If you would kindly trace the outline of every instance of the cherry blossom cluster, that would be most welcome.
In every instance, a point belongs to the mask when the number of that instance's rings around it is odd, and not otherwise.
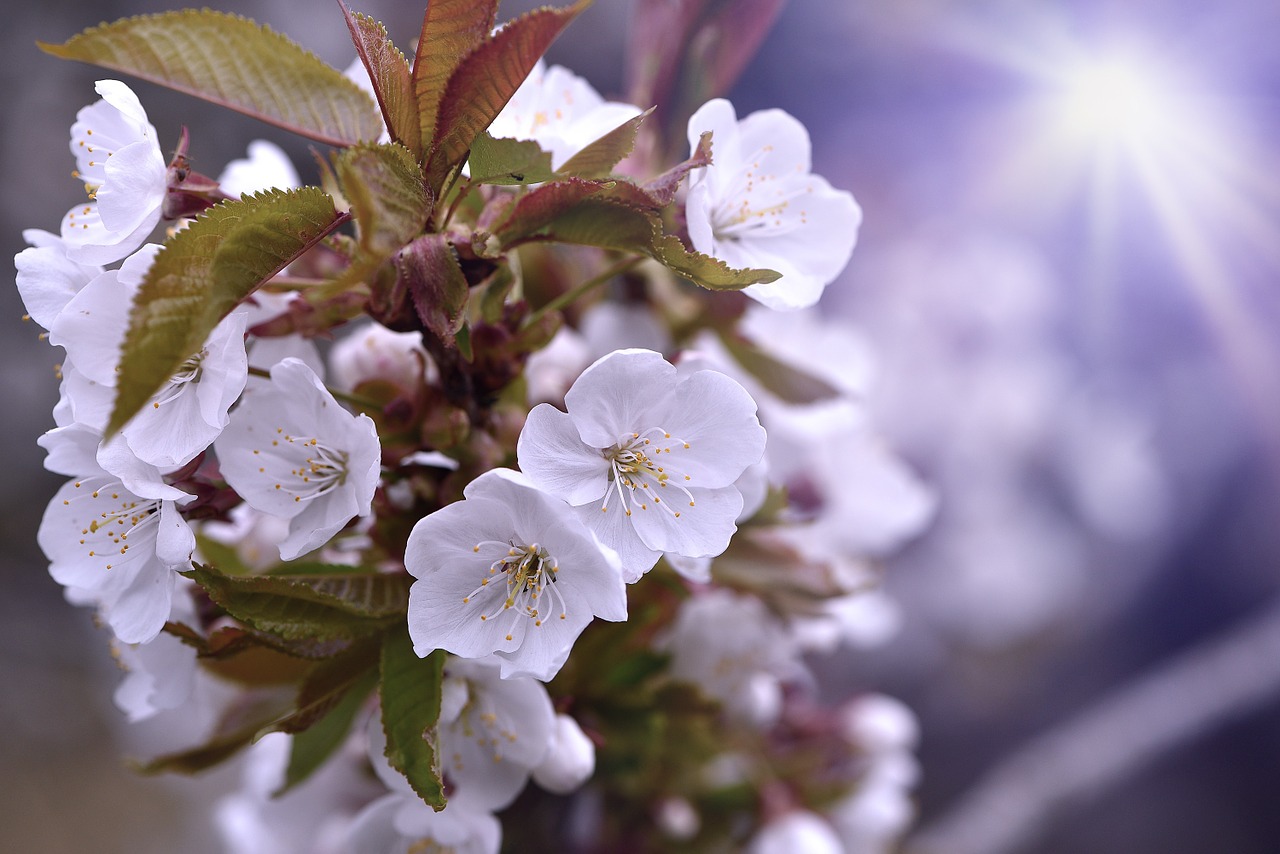
[[[356,699],[328,761],[304,779],[293,780],[300,741],[310,735],[298,710],[269,721],[246,754],[243,787],[218,802],[216,820],[229,851],[498,851],[504,833],[547,798],[572,796],[576,831],[618,841],[640,822],[671,845],[749,845],[754,851],[884,851],[909,822],[915,720],[896,700],[865,694],[832,711],[817,705],[808,656],[877,643],[892,634],[897,614],[877,585],[877,560],[926,527],[935,509],[931,493],[879,437],[863,403],[873,364],[857,333],[808,311],[848,263],[861,216],[853,197],[811,172],[809,137],[800,122],[776,109],[738,118],[730,102],[716,98],[693,112],[685,129],[693,158],[710,134],[713,156],[692,164],[674,207],[688,248],[737,269],[765,268],[781,275],[733,294],[699,293],[650,260],[624,269],[604,296],[597,289],[570,306],[537,296],[540,276],[567,292],[611,260],[597,248],[562,259],[531,246],[519,289],[504,298],[515,323],[471,333],[469,387],[458,392],[459,348],[369,309],[321,321],[312,299],[343,244],[337,237],[298,259],[231,310],[121,430],[110,431],[131,324],[168,243],[213,205],[303,184],[284,151],[261,140],[212,180],[190,171],[185,135],[169,161],[138,97],[120,80],[102,80],[71,128],[71,149],[87,198],[68,211],[57,234],[32,229],[14,263],[28,315],[62,351],[54,426],[39,440],[49,469],[69,478],[50,502],[37,536],[69,601],[96,610],[127,672],[114,699],[133,722],[217,707],[224,723],[261,686],[237,681],[233,643],[254,644],[314,676],[331,660],[358,661],[363,636],[306,637],[305,607],[347,607],[343,631],[406,632],[419,659],[440,662],[435,723],[421,737],[434,750],[447,807],[433,807],[400,763],[384,713],[390,697],[334,693]],[[492,137],[536,142],[556,169],[643,110],[603,98],[570,70],[539,63],[488,129]],[[261,620],[201,581],[212,576],[260,593],[299,579],[331,579],[309,600]],[[404,578],[405,604],[393,617],[335,588]],[[766,777],[744,820],[714,813],[714,793],[757,786]],[[560,328],[524,351],[510,348],[549,311]],[[487,187],[475,195],[496,204],[529,188]],[[638,154],[619,168],[637,174],[659,171]],[[363,88],[374,85],[358,62],[347,73]],[[672,741],[658,744],[647,733],[661,724]],[[713,728],[736,735],[706,741]]]

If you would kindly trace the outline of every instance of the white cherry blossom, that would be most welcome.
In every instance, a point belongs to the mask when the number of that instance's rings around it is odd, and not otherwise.
[[[504,469],[493,469],[473,481],[464,490],[465,500],[447,506],[419,521],[410,534],[405,557],[406,569],[418,579],[411,587],[407,621],[417,654],[424,656],[439,647],[464,658],[480,658],[495,652],[501,660],[502,677],[528,676],[547,681],[560,669],[578,635],[595,616],[614,621],[626,619],[626,593],[615,555],[605,552],[563,503],[536,489],[522,474]]]
[[[551,739],[545,758],[532,772],[533,780],[545,790],[558,794],[568,794],[578,789],[591,777],[595,767],[595,745],[574,718],[563,714],[557,714]]]
[[[845,854],[846,849],[831,825],[819,816],[806,810],[793,810],[765,825],[751,840],[746,850],[748,854],[795,854],[800,851],[806,854]]]
[[[383,380],[394,384],[407,391],[415,390],[434,374],[434,368],[423,346],[421,331],[396,332],[376,322],[369,322],[344,337],[334,345],[329,354],[329,362],[335,388],[352,392],[360,383],[372,380]]]
[[[71,209],[61,223],[61,236],[68,246],[68,257],[85,264],[108,264],[119,260],[139,247],[159,222],[167,190],[167,168],[156,133],[136,95],[126,84],[116,80],[99,80],[94,87],[102,99],[80,110],[71,130],[71,150],[77,161],[77,177],[84,182],[90,200]]]
[[[690,147],[696,147],[703,132],[713,132],[713,164],[691,173],[686,204],[687,224],[693,247],[736,268],[769,268],[782,274],[780,280],[748,286],[743,292],[772,309],[795,309],[815,304],[826,286],[842,271],[851,256],[861,219],[861,210],[850,193],[832,188],[824,178],[810,173],[810,139],[804,126],[791,115],[777,109],[758,111],[739,121],[732,104],[722,98],[705,103],[688,121]]]
[[[221,191],[233,197],[273,188],[288,190],[302,185],[295,167],[286,153],[275,143],[259,139],[249,143],[246,157],[229,162],[217,178]]]
[[[488,128],[488,133],[494,137],[537,141],[542,149],[552,155],[552,167],[557,169],[583,148],[642,112],[640,108],[626,103],[606,101],[585,79],[558,65],[548,66],[540,59],[529,75]]]
[[[39,229],[26,229],[22,234],[29,247],[15,255],[16,283],[30,319],[46,329],[50,329],[55,319],[70,300],[93,279],[102,273],[101,266],[77,262],[67,256],[67,246],[61,238]]]
[[[651,568],[663,552],[690,557],[717,555],[727,547],[744,502],[734,483],[749,466],[761,460],[766,436],[755,415],[755,402],[737,382],[716,371],[698,371],[684,378],[655,351],[625,350],[606,355],[585,370],[565,396],[567,413],[545,403],[533,408],[518,440],[519,464],[537,486],[567,501],[603,542],[620,553],[625,580],[632,583]]]
[[[195,538],[177,508],[193,497],[165,483],[153,468],[151,477],[138,476],[127,485],[98,464],[92,453],[100,436],[75,425],[49,432],[40,442],[50,451],[45,467],[74,478],[59,489],[47,508],[36,536],[50,563],[50,574],[76,601],[95,605],[118,639],[127,644],[147,643],[155,638],[170,615],[178,571],[189,569]]]
[[[117,662],[128,672],[112,696],[116,706],[125,713],[131,723],[151,718],[163,711],[176,709],[184,705],[191,698],[197,675],[197,650],[173,635],[161,632],[149,642],[141,644],[112,644]],[[195,625],[194,606],[188,590],[196,585],[185,579],[179,579],[168,619]]]
[[[237,311],[220,322],[199,351],[191,355],[165,384],[121,431],[130,450],[143,462],[168,470],[185,464],[210,445],[228,422],[228,411],[245,386],[248,365],[244,348],[245,315]],[[74,421],[101,431],[106,426],[113,406],[120,354],[129,320],[130,306],[160,246],[149,244],[128,258],[118,270],[108,270],[92,280],[70,300],[52,325],[50,340],[66,348],[67,358],[63,365],[64,389]]]
[[[381,449],[374,423],[367,415],[353,415],[341,407],[311,369],[299,359],[288,358],[271,368],[272,393],[247,395],[214,445],[224,478],[249,505],[265,513],[290,520],[288,537],[279,544],[281,559],[292,560],[325,544],[355,516],[368,517],[380,470]]]

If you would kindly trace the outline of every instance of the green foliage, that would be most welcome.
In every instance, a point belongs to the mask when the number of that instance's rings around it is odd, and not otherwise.
[[[492,228],[493,234],[502,246],[511,246],[521,239],[534,235],[575,210],[579,203],[607,188],[610,184],[574,178],[568,178],[541,186],[522,196],[508,208],[505,214]]]
[[[427,146],[435,137],[439,108],[449,80],[462,60],[490,35],[496,21],[498,0],[430,0],[425,11],[412,73],[414,92],[417,101],[420,127],[420,138]]]
[[[551,167],[551,155],[543,150],[535,141],[493,137],[483,131],[474,141],[469,153],[470,181],[475,184],[515,185],[547,182],[558,177]]]
[[[606,198],[584,198],[545,224],[536,223],[536,229],[512,228],[503,232],[505,248],[532,239],[543,239],[648,255],[678,274],[702,287],[715,290],[737,290],[752,284],[775,281],[781,274],[767,269],[734,269],[718,259],[687,249],[677,236],[664,233],[661,221],[654,213]]]
[[[230,577],[198,566],[186,575],[201,584],[213,601],[237,619],[256,629],[288,639],[351,640],[379,632],[389,623],[403,617],[407,605],[408,585],[405,578],[397,575],[377,574]]]
[[[628,120],[613,130],[581,149],[562,165],[558,171],[560,175],[584,178],[608,178],[617,164],[630,155],[634,148],[636,137],[641,125],[653,112],[652,108]]]
[[[438,191],[449,173],[464,161],[476,137],[489,126],[532,70],[536,62],[565,27],[590,4],[590,0],[580,0],[566,9],[538,9],[507,23],[502,30],[480,43],[459,62],[443,91],[433,136],[433,146],[427,162],[427,185]]]
[[[365,262],[379,264],[397,252],[422,231],[430,214],[432,197],[423,182],[422,174],[411,152],[402,145],[401,144],[364,145],[347,149],[335,158],[335,170],[343,194],[349,202],[358,228],[358,254]]]
[[[436,728],[439,718],[445,653],[438,649],[423,659],[415,654],[406,627],[402,626],[387,633],[382,646],[380,691],[383,727],[387,742],[386,755],[391,765],[404,775],[416,793],[429,805],[438,810],[445,807],[445,799],[436,747]]]
[[[355,83],[287,38],[247,19],[206,9],[179,11],[132,17],[88,29],[60,45],[40,43],[42,49],[55,56],[82,61],[142,78],[247,114],[322,143],[343,146],[377,138],[383,127],[375,104]]]
[[[733,334],[721,334],[721,340],[734,359],[763,385],[768,390],[786,402],[796,404],[809,404],[838,397],[841,393],[837,388],[814,374],[780,360],[765,349],[748,340]]]
[[[359,13],[352,14],[340,0],[340,4],[350,30],[357,53],[369,74],[379,106],[393,141],[403,144],[418,159],[422,154],[422,139],[417,106],[410,66],[403,54],[390,40],[383,25],[366,15]]]
[[[277,796],[304,781],[330,757],[344,742],[356,715],[376,684],[378,673],[377,669],[367,669],[332,706],[326,714],[307,729],[294,735],[292,740],[291,751],[283,785],[275,794]]]
[[[270,191],[211,207],[188,227],[174,235],[159,252],[136,297],[123,346],[114,408],[106,431],[108,435],[121,428],[174,373],[184,361],[200,350],[210,332],[236,305],[342,222],[329,196],[314,187],[293,191]]]

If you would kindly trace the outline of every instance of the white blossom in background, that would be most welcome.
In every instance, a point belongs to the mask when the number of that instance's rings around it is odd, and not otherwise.
[[[252,508],[290,521],[288,537],[279,545],[282,560],[292,560],[325,544],[355,516],[368,517],[380,472],[381,448],[372,419],[365,415],[353,415],[341,407],[311,369],[300,360],[289,358],[271,368],[272,393],[247,395],[214,445],[221,469],[228,483]]]
[[[243,502],[229,510],[226,520],[208,520],[201,523],[199,530],[203,538],[223,545],[233,550],[238,560],[246,567],[257,572],[262,572],[280,564],[280,544],[289,537],[289,520],[263,512]]]
[[[806,677],[807,673],[799,658],[799,651],[785,626],[754,597],[721,588],[696,595],[682,603],[675,621],[659,646],[671,654],[671,675],[673,679],[696,685],[708,696],[721,702],[727,714],[762,727],[772,724],[781,710],[783,681]]]
[[[449,793],[447,806],[439,812],[422,801],[402,775],[390,766],[385,756],[386,741],[379,719],[371,719],[368,729],[368,758],[378,778],[389,791],[366,806],[352,823],[345,837],[345,850],[367,854],[408,854],[412,852],[449,851],[455,854],[496,854],[502,841],[502,825],[493,814],[493,794],[481,785],[462,783]],[[442,725],[446,716],[453,722],[472,698],[464,686],[460,696],[457,683],[446,680],[442,697]],[[446,729],[441,729],[440,754],[446,757],[461,744],[447,745],[460,735],[469,743],[477,740],[474,733],[455,733],[451,740]],[[528,708],[536,720],[543,718],[540,705],[536,703]],[[522,709],[503,707],[502,712],[518,716]],[[550,726],[550,703],[546,700],[545,725]],[[487,711],[474,712],[474,718],[482,722]],[[500,794],[509,802],[508,789],[505,785]],[[485,756],[482,765],[494,765],[492,760]],[[521,788],[528,773],[526,768],[519,782]],[[517,725],[515,721],[503,720],[506,724]],[[533,680],[516,680],[517,684]]]
[[[77,177],[84,182],[89,200],[72,208],[63,219],[60,230],[70,258],[85,264],[110,264],[138,249],[159,222],[167,190],[167,165],[160,148],[156,132],[134,92],[118,80],[98,80],[94,87],[102,99],[80,110],[71,129],[71,151],[77,162]]]
[[[197,675],[197,649],[172,635],[162,632],[144,644],[113,643],[113,655],[126,673],[113,695],[114,702],[132,723],[148,719],[162,712],[182,707],[191,698]],[[173,596],[168,620],[193,625],[197,624],[190,591],[196,584],[181,577]]]
[[[604,550],[562,502],[538,490],[524,475],[505,469],[494,469],[473,480],[464,490],[465,499],[438,510],[418,522],[409,537],[405,558],[406,569],[418,579],[411,587],[408,614],[409,632],[420,657],[440,648],[465,658],[480,658],[495,652],[501,660],[502,677],[529,676],[546,681],[559,671],[578,635],[595,616],[614,621],[626,620],[626,593],[616,556]]]
[[[492,657],[473,660],[452,657],[446,664],[438,729],[440,768],[456,791],[495,811],[509,805],[526,785],[531,772],[543,764],[557,734],[556,716],[544,685],[536,679],[525,677],[503,678],[501,660]]]
[[[766,436],[755,415],[755,403],[743,388],[728,376],[714,371],[700,371],[683,378],[657,352],[625,349],[604,357],[585,370],[565,396],[567,413],[545,403],[533,408],[519,437],[517,454],[522,471],[540,488],[567,501],[604,544],[619,552],[626,581],[633,582],[649,570],[664,551],[689,557],[711,556],[725,551],[744,503],[734,483],[749,466],[761,460]]]
[[[595,745],[574,718],[564,714],[557,714],[551,739],[545,756],[541,763],[532,769],[532,779],[544,789],[555,794],[568,794],[576,790],[591,777],[595,766]]]
[[[407,391],[412,391],[434,376],[434,368],[423,346],[421,332],[396,332],[372,320],[346,335],[333,346],[329,354],[329,362],[334,388],[350,392],[363,382],[374,380],[390,382]]]
[[[832,188],[824,178],[810,173],[811,144],[805,127],[788,113],[775,109],[756,112],[739,121],[732,104],[722,98],[705,103],[688,121],[689,146],[695,150],[703,132],[712,131],[713,164],[691,172],[685,211],[692,247],[737,268],[769,268],[783,274],[775,282],[750,285],[743,292],[772,309],[794,309],[813,305],[850,260],[861,219],[861,210],[850,193]]]
[[[79,603],[94,604],[119,641],[131,644],[147,643],[157,636],[171,612],[178,571],[190,569],[195,536],[177,508],[194,497],[164,482],[154,468],[152,477],[136,476],[128,489],[118,476],[109,473],[99,465],[95,453],[100,436],[79,426],[51,430],[40,442],[50,453],[45,466],[55,472],[74,477],[54,494],[37,532],[37,541],[50,562],[49,573]]]
[[[301,182],[295,167],[285,151],[273,142],[259,139],[249,143],[246,157],[229,162],[217,178],[221,191],[233,197],[249,194],[272,188],[286,190],[300,188]]]
[[[846,849],[830,824],[817,814],[804,810],[793,810],[778,818],[769,821],[750,841],[746,849],[747,854],[834,854],[845,854],[849,850],[861,853],[859,849]]]
[[[563,404],[564,395],[581,373],[592,361],[588,343],[581,333],[567,325],[562,325],[547,346],[530,354],[525,366],[526,399],[531,406],[541,403]]]
[[[39,229],[25,229],[22,237],[30,246],[15,256],[16,283],[28,315],[35,322],[47,330],[51,328],[55,319],[69,301],[93,279],[103,272],[102,266],[74,261],[67,256],[67,246],[60,237]]]
[[[293,737],[282,733],[269,733],[248,748],[239,788],[218,800],[213,811],[213,823],[227,854],[348,854],[369,849],[352,849],[347,843],[347,835],[360,809],[379,795],[382,789],[363,768],[365,751],[362,739],[350,740],[305,781],[279,796],[275,794],[284,786]]]
[[[552,169],[558,169],[575,153],[642,112],[640,108],[627,103],[605,101],[587,81],[562,66],[546,64],[540,60],[488,128],[488,133],[495,138],[510,138],[534,141],[552,156]]]

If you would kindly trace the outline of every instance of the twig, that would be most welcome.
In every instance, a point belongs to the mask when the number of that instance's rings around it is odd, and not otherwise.
[[[917,833],[903,849],[910,854],[1011,854],[1029,847],[1055,815],[1084,797],[1095,796],[1123,782],[1150,761],[1266,704],[1280,691],[1280,604],[1278,600],[1252,621],[1156,667],[1151,672],[1122,687],[1061,726],[1041,736],[991,770],[950,811]]]

